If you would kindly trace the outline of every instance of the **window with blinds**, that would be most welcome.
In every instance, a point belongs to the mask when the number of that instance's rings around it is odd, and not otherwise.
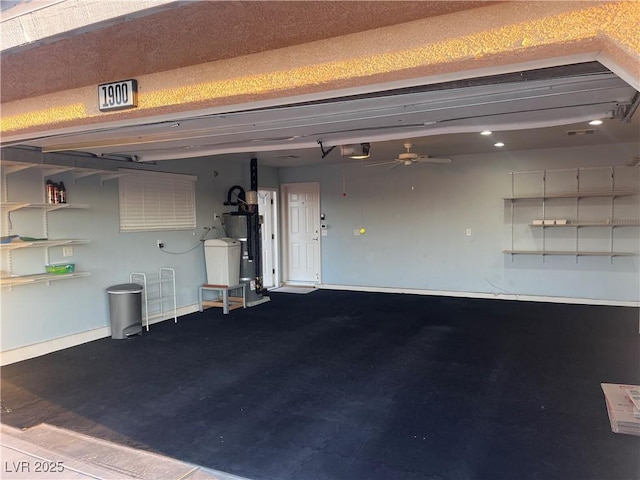
[[[131,232],[169,230],[187,230],[196,228],[195,197],[195,184],[197,177],[188,175],[121,169],[126,175],[119,178],[120,232]]]

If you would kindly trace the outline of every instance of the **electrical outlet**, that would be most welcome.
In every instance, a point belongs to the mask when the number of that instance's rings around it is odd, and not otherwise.
[[[63,247],[63,257],[69,257],[73,256],[73,247],[69,246],[65,246],[67,247]]]

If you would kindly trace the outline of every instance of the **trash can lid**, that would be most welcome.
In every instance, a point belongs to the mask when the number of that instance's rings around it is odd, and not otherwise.
[[[138,284],[132,283],[127,283],[121,284],[111,286],[107,288],[107,292],[116,294],[135,293],[139,293],[143,291],[143,286]]]

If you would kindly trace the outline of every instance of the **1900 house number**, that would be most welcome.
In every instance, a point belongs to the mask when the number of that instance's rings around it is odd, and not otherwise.
[[[135,108],[137,105],[137,80],[128,80],[98,85],[99,107],[99,111],[107,111],[124,109],[129,108]]]

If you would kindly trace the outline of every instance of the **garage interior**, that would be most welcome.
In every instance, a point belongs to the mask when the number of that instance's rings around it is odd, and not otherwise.
[[[87,274],[84,278],[2,287],[2,424],[25,430],[44,423],[250,479],[347,478],[633,478],[640,476],[639,439],[611,433],[600,383],[640,384],[638,329],[640,298],[640,181],[639,53],[626,33],[638,14],[627,2],[390,2],[158,2],[124,13],[22,43],[2,33],[3,201],[7,206],[39,197],[44,180],[64,181],[70,202],[89,206],[44,215],[49,237],[84,239],[73,245],[72,261]],[[223,236],[227,194],[237,184],[249,190],[252,158],[257,160],[259,193],[276,199],[269,286],[306,285],[313,293],[298,295],[269,290],[267,303],[225,314],[218,308],[197,312],[198,287],[207,282],[201,240]],[[120,169],[195,176],[196,227],[186,230],[123,233],[119,221]],[[177,323],[162,314],[140,336],[121,341],[110,339],[107,286],[127,281],[131,272],[155,272],[162,266],[176,270]],[[316,234],[312,273],[297,274],[290,237],[292,188],[318,188],[310,225]],[[138,108],[104,113],[94,104],[99,83],[138,78]],[[43,220],[32,212],[12,211],[3,221],[3,235],[37,236]],[[42,251],[3,248],[3,269],[22,276],[21,265],[42,262]],[[4,32],[32,17],[50,20],[69,2],[53,2],[40,13],[29,11],[3,11]],[[57,246],[46,250],[47,260],[69,260]],[[347,150],[366,146],[368,159],[350,159]],[[584,32],[600,15],[603,37]],[[46,63],[48,76],[30,74]],[[167,35],[180,23],[182,35]]]

